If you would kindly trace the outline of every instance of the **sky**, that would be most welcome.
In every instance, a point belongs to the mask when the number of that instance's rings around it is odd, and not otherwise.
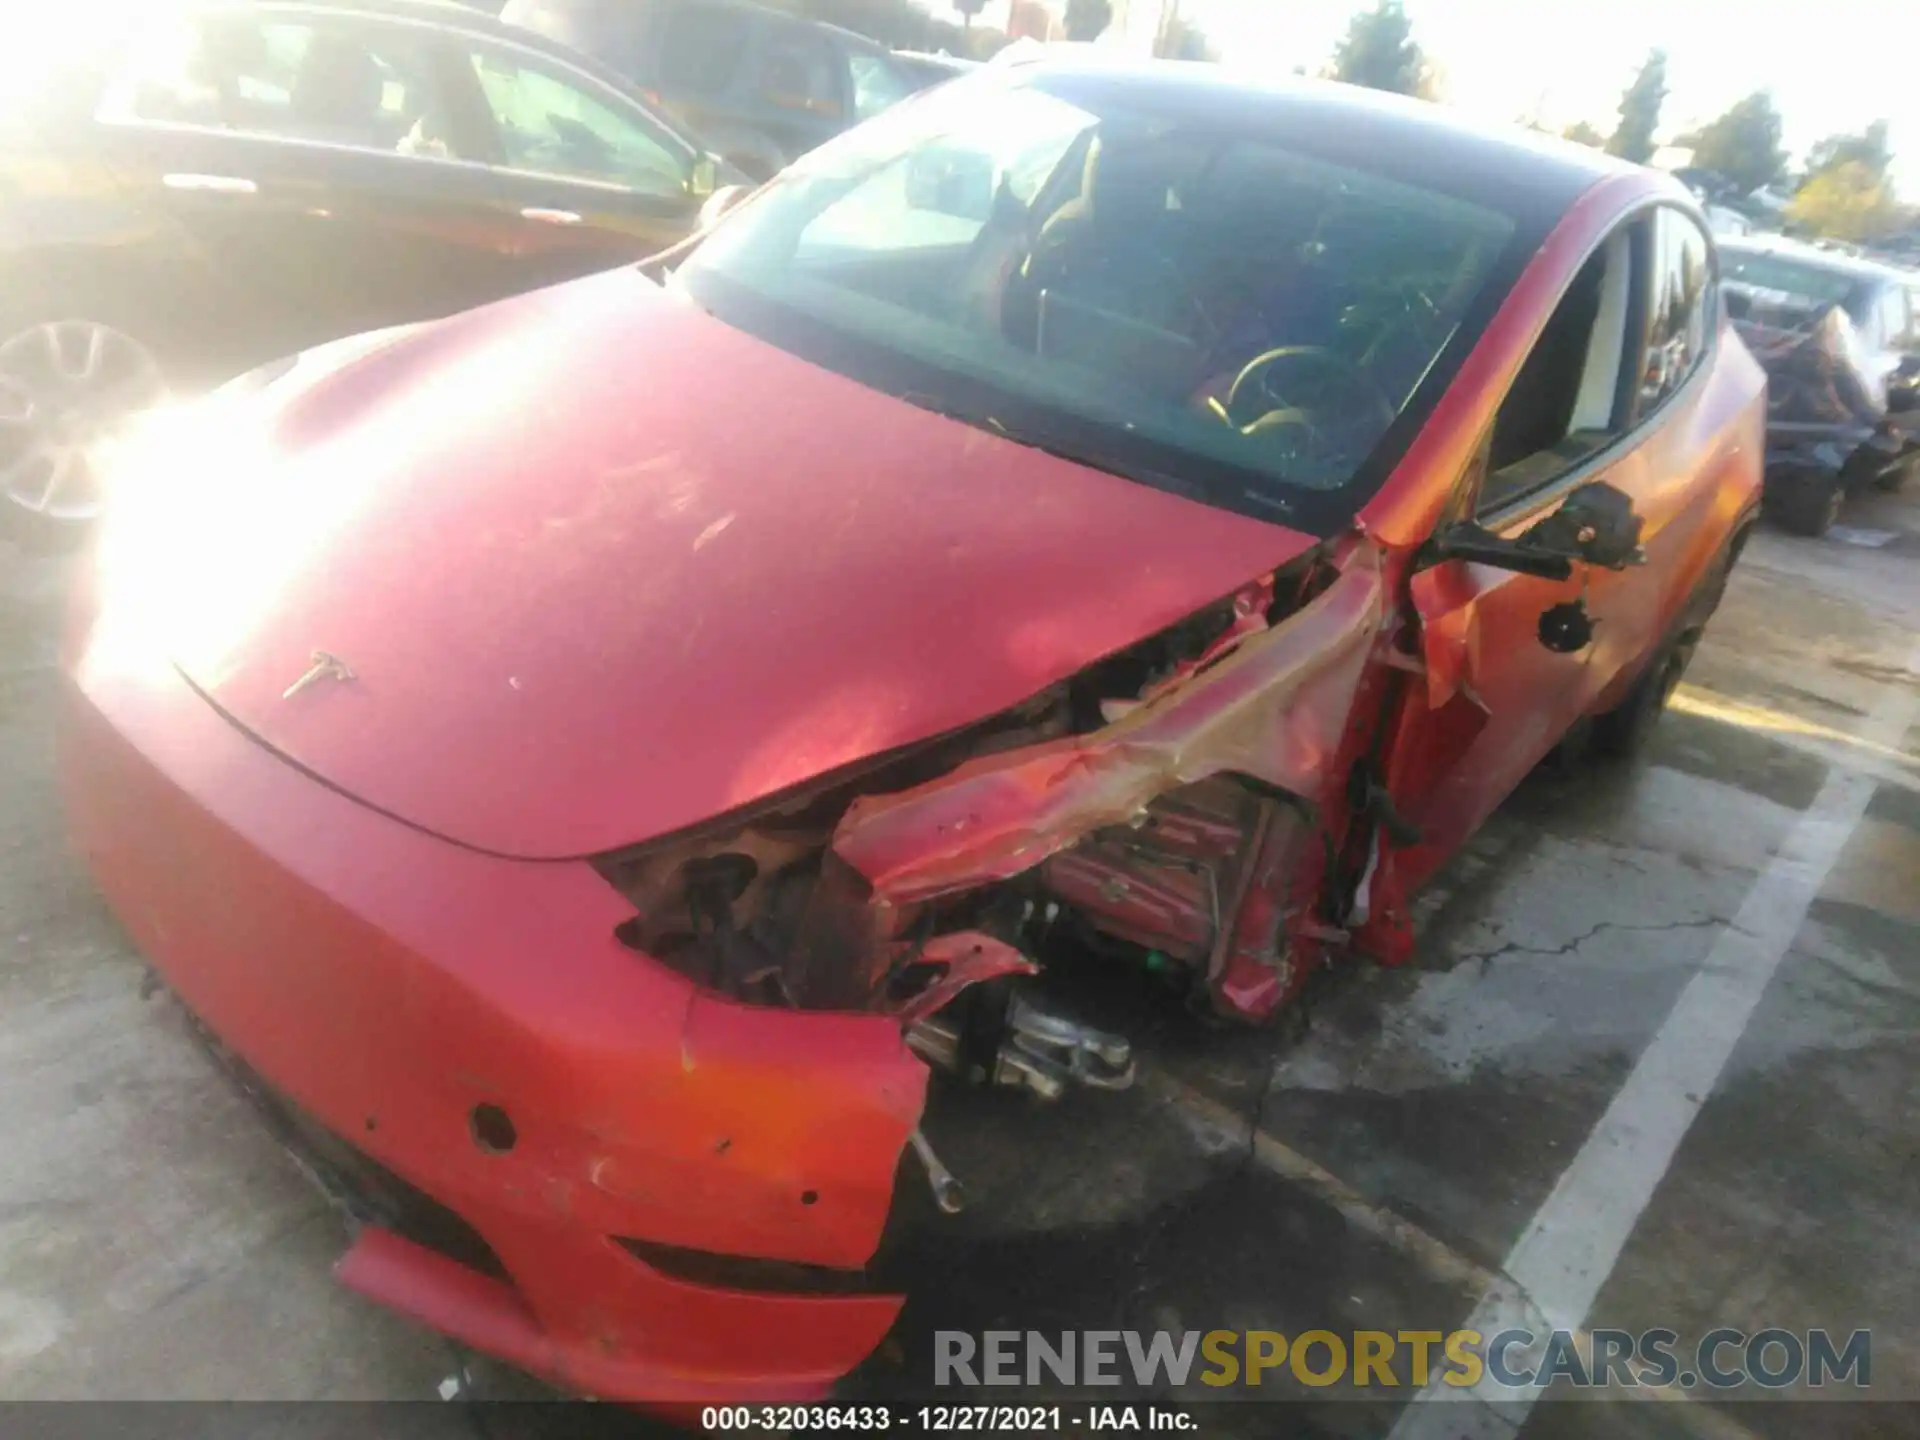
[[[1895,183],[1907,199],[1920,199],[1920,0],[1501,0],[1403,0],[1416,37],[1440,72],[1445,101],[1505,121],[1536,113],[1554,130],[1583,119],[1610,134],[1621,94],[1653,46],[1667,50],[1669,95],[1661,117],[1663,142],[1716,115],[1755,88],[1771,88],[1784,121],[1786,145],[1798,164],[1811,144],[1830,134],[1860,130],[1877,117],[1890,121]],[[1326,64],[1355,9],[1372,0],[1180,0],[1181,13],[1196,20],[1229,62],[1317,72]]]

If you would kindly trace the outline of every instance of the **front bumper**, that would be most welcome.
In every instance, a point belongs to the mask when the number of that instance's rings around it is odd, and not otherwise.
[[[458,1217],[499,1261],[495,1274],[368,1225],[338,1270],[343,1282],[469,1344],[582,1394],[657,1402],[805,1398],[823,1393],[877,1345],[898,1314],[899,1296],[773,1292],[689,1280],[636,1258],[633,1248],[858,1272],[880,1243],[902,1150],[924,1104],[926,1072],[885,1017],[779,1012],[731,1004],[708,995],[614,939],[629,907],[585,863],[508,861],[434,839],[325,788],[242,734],[109,613],[73,651],[65,687],[60,769],[72,833],[115,913],[173,989],[224,1045],[320,1126]]]

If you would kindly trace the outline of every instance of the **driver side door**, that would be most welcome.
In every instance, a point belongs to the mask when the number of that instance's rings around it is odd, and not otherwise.
[[[1400,814],[1420,831],[1419,843],[1394,856],[1401,882],[1415,886],[1481,823],[1591,706],[1629,645],[1643,647],[1652,566],[1615,571],[1577,562],[1569,579],[1553,580],[1457,558],[1435,562],[1416,574],[1409,585],[1420,632],[1425,681],[1414,680],[1392,744],[1386,781]],[[1469,518],[1494,534],[1511,540],[1549,515],[1580,485],[1601,481],[1625,493],[1641,513],[1650,485],[1644,434],[1639,428],[1649,363],[1660,358],[1648,345],[1649,271],[1655,244],[1654,225],[1645,218],[1624,223],[1588,257],[1551,314],[1504,398],[1466,487]],[[1578,603],[1594,625],[1594,640],[1568,652],[1549,648],[1539,638],[1543,613]]]

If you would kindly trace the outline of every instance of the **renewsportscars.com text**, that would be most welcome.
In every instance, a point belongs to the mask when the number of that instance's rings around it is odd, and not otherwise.
[[[1871,1333],[1858,1329],[1838,1339],[1828,1331],[1715,1329],[1686,1344],[1673,1329],[1599,1330],[1584,1332],[1511,1329],[1484,1335],[1476,1330],[1438,1331],[1230,1331],[934,1332],[936,1386],[1100,1385],[1257,1387],[1269,1381],[1317,1387],[1422,1387],[1433,1381],[1465,1389],[1487,1381],[1508,1388],[1707,1387],[1712,1389],[1845,1386],[1863,1390],[1871,1384]]]

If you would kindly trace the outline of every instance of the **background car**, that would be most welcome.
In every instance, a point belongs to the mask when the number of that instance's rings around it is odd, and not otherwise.
[[[1847,492],[1868,485],[1896,489],[1920,466],[1920,444],[1911,422],[1920,404],[1920,275],[1833,249],[1810,246],[1781,237],[1721,239],[1723,286],[1734,324],[1770,376],[1768,507],[1784,526],[1808,535],[1820,535],[1838,518]]]
[[[500,17],[583,51],[628,76],[719,153],[752,178],[761,181],[832,136],[953,73],[952,67],[927,60],[901,61],[885,48],[849,31],[735,0],[633,0],[612,6],[593,0],[509,0]]]
[[[411,0],[197,4],[158,14],[152,27],[66,59],[0,127],[0,518],[30,541],[68,537],[99,505],[87,455],[103,436],[168,386],[194,387],[337,336],[432,317],[652,253],[688,233],[717,176],[711,158],[616,75],[561,47],[462,7]]]

